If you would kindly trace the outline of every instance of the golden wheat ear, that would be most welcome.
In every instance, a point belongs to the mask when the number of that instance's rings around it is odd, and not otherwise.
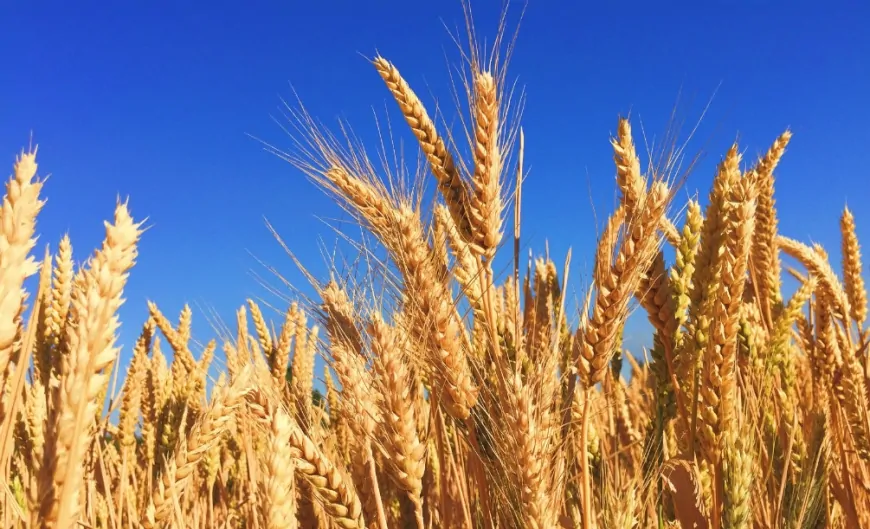
[[[13,174],[6,184],[6,193],[0,209],[0,246],[3,250],[3,266],[0,270],[0,382],[5,382],[6,369],[9,364],[19,326],[19,314],[24,298],[23,283],[26,278],[36,273],[38,267],[30,253],[36,243],[35,234],[36,218],[44,203],[39,196],[43,184],[35,179],[37,170],[36,149],[26,153],[22,152],[17,158],[13,168]]]
[[[782,157],[791,138],[791,133],[786,130],[774,143],[751,171],[755,174],[758,199],[757,203],[755,232],[753,238],[751,257],[750,263],[757,286],[761,307],[769,322],[771,321],[778,304],[782,302],[781,285],[781,268],[776,240],[778,228],[778,220],[774,195],[774,170]]]
[[[867,318],[868,309],[867,294],[862,273],[862,259],[859,241],[857,237],[854,217],[849,208],[845,208],[841,218],[842,253],[844,284],[848,300],[851,307],[850,316],[861,330]]]
[[[428,115],[422,103],[392,63],[379,56],[374,59],[373,64],[398,104],[407,122],[420,144],[438,184],[439,189],[460,232],[466,240],[473,240],[473,229],[470,222],[469,211],[470,190],[467,182],[463,180],[455,164],[453,157],[438,133],[434,123]]]
[[[488,261],[491,261],[502,239],[503,210],[502,195],[502,171],[505,155],[503,151],[500,112],[499,89],[496,84],[496,80],[489,72],[475,72],[473,85],[474,89],[475,122],[474,129],[474,173],[472,177],[472,192],[469,203],[468,214],[471,225],[472,245],[476,253]]]
[[[374,370],[380,385],[383,425],[378,430],[378,434],[389,458],[388,466],[397,485],[408,497],[414,506],[415,517],[419,525],[423,523],[422,498],[422,481],[425,470],[425,443],[420,441],[413,396],[415,390],[414,381],[405,356],[410,345],[407,341],[409,337],[394,329],[375,314],[368,328],[374,356]]]
[[[245,404],[247,396],[253,391],[253,376],[250,367],[238,375],[230,387],[218,388],[207,411],[191,430],[186,438],[182,439],[174,458],[168,461],[152,494],[143,517],[143,525],[147,528],[160,526],[173,519],[173,501],[182,497],[199,463],[212,447],[216,445],[234,420],[237,410]]]
[[[66,339],[69,351],[63,360],[59,385],[53,388],[48,440],[40,482],[40,517],[48,522],[64,526],[72,525],[79,515],[81,505],[80,498],[85,472],[85,459],[91,439],[89,421],[93,419],[102,403],[98,400],[108,383],[108,369],[116,359],[118,349],[115,344],[119,322],[115,314],[123,301],[122,294],[129,271],[135,263],[138,239],[142,232],[140,223],[134,222],[126,203],[119,203],[115,210],[114,223],[106,223],[106,237],[101,249],[94,254],[72,293],[70,311],[71,325],[67,326]]]

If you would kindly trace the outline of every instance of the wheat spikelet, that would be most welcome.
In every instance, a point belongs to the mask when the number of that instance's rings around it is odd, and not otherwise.
[[[550,494],[555,486],[550,480],[552,470],[549,459],[551,449],[550,444],[552,432],[549,428],[547,418],[537,402],[531,385],[522,381],[519,375],[513,375],[507,382],[505,409],[505,418],[508,430],[500,435],[507,436],[504,458],[513,458],[515,469],[508,473],[519,492],[519,504],[520,520],[523,527],[541,528],[554,526],[556,513],[552,507]]]
[[[189,333],[189,323],[185,326],[184,321],[190,317],[190,309],[186,304],[181,311],[179,328],[175,328],[168,319],[159,309],[155,303],[148,301],[149,315],[163,334],[174,352],[173,369],[173,390],[179,394],[186,392],[187,376],[194,373],[196,368],[194,358],[188,347]]]
[[[620,117],[618,122],[617,137],[611,140],[617,172],[617,185],[621,191],[621,203],[630,211],[636,208],[638,204],[643,202],[646,192],[646,180],[643,176],[639,157],[632,136],[630,120]],[[660,228],[668,241],[676,247],[679,242],[680,236],[672,222],[666,217],[662,217]]]
[[[315,490],[315,497],[335,524],[345,529],[362,529],[366,527],[363,516],[361,503],[351,482],[315,445],[311,439],[290,423],[289,437],[285,441],[292,455],[295,471]],[[261,391],[254,390],[248,397],[250,410],[262,419],[269,417],[269,410],[272,406],[270,398]]]
[[[158,336],[154,336],[152,346],[152,357],[148,367],[145,383],[145,392],[143,396],[143,415],[142,434],[144,443],[146,460],[148,464],[149,471],[154,468],[157,455],[158,438],[162,436],[163,425],[160,421],[167,402],[169,398],[169,383],[170,374],[166,359],[163,355]]]
[[[415,313],[424,319],[420,322],[424,327],[434,374],[444,382],[444,405],[453,416],[460,419],[468,417],[471,408],[476,403],[478,391],[472,379],[460,337],[461,329],[452,306],[452,301],[443,285],[436,281],[427,256],[418,216],[409,208],[402,206],[397,213],[396,225],[399,244],[403,249],[395,253],[402,256],[399,264],[405,278]]]
[[[422,524],[422,481],[425,470],[425,445],[419,438],[412,397],[413,383],[409,369],[402,357],[403,351],[408,345],[399,342],[392,328],[383,321],[378,314],[374,314],[369,327],[369,332],[372,338],[372,349],[375,356],[375,371],[380,381],[382,398],[382,414],[384,425],[383,443],[390,458],[388,464],[399,487],[406,492],[417,509]]]
[[[646,184],[641,172],[640,160],[637,154],[632,136],[630,123],[628,119],[620,118],[618,122],[618,131],[617,138],[611,140],[614,153],[614,160],[617,170],[617,184],[621,193],[621,201],[628,211],[634,211],[644,200],[646,193]]]
[[[868,423],[868,402],[866,384],[862,367],[855,357],[843,359],[842,363],[834,368],[832,383],[833,392],[845,412],[853,440],[860,455],[866,460],[870,460],[870,423]]]
[[[325,510],[333,519],[336,524],[345,529],[365,528],[360,501],[348,479],[342,475],[335,467],[314,445],[309,438],[305,436],[298,430],[293,430],[289,443],[294,453],[298,470],[314,489]]]
[[[200,357],[200,360],[196,362],[196,367],[193,378],[193,386],[191,392],[191,397],[194,402],[203,401],[206,395],[206,383],[210,367],[213,360],[217,344],[215,340],[210,340],[205,346]]]
[[[765,314],[771,315],[776,305],[782,302],[780,290],[781,272],[776,240],[778,219],[775,207],[774,190],[774,177],[773,172],[782,157],[791,138],[791,131],[786,131],[777,139],[764,156],[757,163],[755,168],[758,199],[755,230],[753,241],[751,262],[754,270],[761,302]]]
[[[709,328],[709,307],[718,287],[718,254],[722,246],[725,231],[724,226],[727,220],[730,206],[726,200],[735,179],[739,175],[734,168],[739,164],[728,160],[736,160],[737,153],[735,144],[727,154],[726,161],[720,164],[714,183],[706,213],[695,259],[694,273],[691,280],[692,288],[689,299],[689,317],[691,324],[689,331],[696,343],[688,345],[682,364],[689,366],[681,375],[691,372],[697,362],[697,358],[706,347],[706,334]]]
[[[626,394],[626,384],[622,377],[617,377],[611,373],[610,375],[611,397],[615,415],[615,423],[618,436],[622,445],[629,447],[634,446],[642,440],[642,433],[635,426],[629,406],[629,401]]]
[[[728,433],[729,439],[725,446],[723,466],[724,495],[723,502],[723,527],[738,529],[747,529],[753,526],[753,516],[751,501],[753,478],[756,470],[754,461],[747,444],[748,435],[741,435],[740,429]]]
[[[796,361],[789,346],[792,326],[796,323],[807,322],[801,316],[801,311],[810,299],[817,285],[815,278],[810,276],[801,285],[786,305],[775,322],[774,330],[769,342],[770,354],[773,361],[778,365],[781,378],[780,388],[777,392],[777,399],[782,409],[782,425],[786,436],[793,439],[793,462],[798,470],[799,461],[805,453],[805,445],[801,428],[794,429],[791,417],[797,417],[799,427],[801,417],[794,405],[799,401],[796,391],[797,378],[795,365]]]
[[[694,200],[688,202],[685,222],[679,243],[676,248],[676,255],[675,262],[670,271],[670,283],[673,289],[675,318],[677,322],[675,345],[681,345],[683,335],[682,328],[686,323],[689,315],[688,311],[691,301],[690,295],[692,286],[691,282],[695,272],[695,261],[699,246],[700,235],[704,220],[701,211],[699,203]]]
[[[248,393],[252,391],[247,370],[239,375],[232,385],[217,391],[207,412],[195,426],[176,452],[175,456],[164,469],[151,496],[151,501],[143,518],[143,524],[146,529],[159,525],[172,519],[172,499],[181,497],[199,462],[219,440],[220,436],[226,431],[234,417],[234,410],[244,403]]]
[[[34,377],[37,383],[46,386],[50,383],[51,373],[51,356],[53,348],[53,340],[51,334],[51,296],[52,292],[51,285],[52,259],[49,248],[46,247],[43,260],[40,267],[37,295],[39,308],[36,317],[35,339],[33,357]]]
[[[343,408],[347,415],[351,426],[359,438],[366,439],[371,437],[378,419],[375,406],[380,397],[374,387],[371,372],[365,368],[365,361],[362,356],[362,339],[354,324],[353,309],[345,291],[334,282],[330,282],[321,292],[324,311],[326,315],[325,326],[330,339],[330,349],[333,359],[333,367],[342,386]]]
[[[643,275],[658,250],[658,239],[654,236],[668,200],[668,189],[662,182],[656,182],[650,190],[642,207],[632,216],[633,220],[626,228],[626,232],[614,261],[611,266],[609,252],[599,253],[596,259],[596,287],[598,291],[589,324],[586,329],[581,354],[590,367],[588,384],[598,383],[603,377],[604,370],[615,351],[617,332],[627,316],[628,302],[637,290]]]
[[[72,246],[68,235],[64,235],[58,246],[58,251],[53,272],[53,278],[50,313],[52,320],[51,331],[57,346],[61,339],[64,325],[67,319],[71,299],[73,276]]]
[[[669,343],[673,343],[679,321],[676,316],[676,311],[674,305],[674,296],[671,286],[671,282],[665,269],[664,254],[660,251],[653,260],[649,269],[645,272],[637,293],[641,303],[648,314],[650,322],[656,330],[662,334],[662,339]]]
[[[847,298],[851,307],[850,317],[861,326],[866,321],[868,308],[867,301],[867,294],[862,273],[862,264],[860,248],[855,229],[854,217],[849,209],[845,208],[841,218],[842,250],[843,262],[844,284]]]
[[[531,361],[537,361],[545,352],[550,350],[553,332],[551,319],[555,311],[555,307],[560,293],[556,268],[552,261],[540,258],[535,261],[533,285],[528,294],[534,292],[534,296],[527,296],[523,320],[527,342],[517,353],[521,355],[520,362],[527,355]]]
[[[342,386],[342,403],[341,410],[354,435],[351,456],[353,478],[364,505],[366,516],[372,519],[376,517],[383,523],[383,509],[377,482],[372,470],[376,466],[372,449],[372,438],[377,424],[383,420],[378,410],[382,397],[374,383],[372,373],[366,369],[361,332],[355,326],[354,308],[345,291],[335,281],[331,281],[321,291],[326,330],[330,340],[330,349],[334,369]]]
[[[188,345],[191,336],[192,326],[192,311],[187,303],[185,304],[180,312],[176,330],[180,347]]]
[[[482,273],[480,261],[477,260],[471,250],[471,246],[460,235],[446,207],[442,205],[437,205],[435,212],[436,225],[444,231],[455,260],[454,266],[451,272],[463,289],[465,296],[476,310],[482,310],[483,295],[480,278]]]
[[[288,440],[292,435],[293,426],[290,417],[279,408],[273,411],[269,428],[268,445],[266,459],[265,491],[264,516],[266,529],[293,529],[297,527],[295,490],[294,483],[294,470],[295,466],[292,452],[288,444]]]
[[[477,254],[489,261],[493,257],[502,237],[501,173],[503,158],[500,142],[499,102],[496,81],[489,72],[475,73],[474,81],[475,125],[473,191],[469,202],[468,215],[474,240],[471,246]]]
[[[273,346],[272,337],[267,324],[263,316],[259,306],[254,300],[248,298],[247,302],[255,327],[260,346],[266,353],[271,353]]]
[[[334,450],[341,458],[341,460],[347,460],[349,456],[349,443],[348,438],[349,434],[345,418],[346,416],[341,409],[341,402],[331,374],[329,368],[325,366],[324,371],[324,381],[326,388],[326,396],[329,412],[330,430],[335,433],[333,435]]]
[[[817,328],[816,333],[816,354],[812,360],[816,365],[816,370],[821,376],[823,385],[830,385],[836,370],[843,362],[843,356],[836,335],[836,323],[832,314],[828,306],[822,305],[819,309],[818,318],[816,324]]]
[[[287,310],[277,339],[274,343],[269,356],[269,362],[273,378],[279,387],[284,387],[290,358],[291,343],[298,332],[304,332],[305,328],[297,329],[297,321],[299,310],[297,303],[293,303]]]
[[[453,301],[443,283],[437,280],[438,273],[430,256],[430,249],[417,211],[407,204],[392,205],[375,187],[359,177],[353,176],[344,168],[332,167],[320,175],[315,175],[324,185],[334,187],[344,200],[348,201],[369,224],[387,248],[403,277],[409,300],[423,330],[424,338],[429,345],[427,353],[431,359],[434,375],[444,381],[444,404],[453,416],[462,419],[467,418],[479,392],[472,381],[460,337],[461,330],[453,306]]]
[[[704,353],[703,383],[700,389],[700,430],[702,443],[712,464],[720,462],[722,446],[722,435],[731,429],[736,406],[736,340],[739,322],[738,315],[746,280],[746,273],[754,221],[755,197],[751,181],[746,178],[734,183],[728,200],[731,204],[724,228],[726,238],[720,262],[721,281],[713,306],[710,331],[710,342]],[[739,157],[735,154],[726,159],[722,172],[723,177],[733,181],[739,177]]]
[[[610,217],[606,226],[599,239],[596,252],[595,260],[594,279],[596,287],[596,295],[595,302],[602,305],[606,304],[608,294],[616,289],[617,277],[610,269],[612,259],[624,220],[624,207],[619,207]],[[587,317],[589,304],[587,301],[581,314],[581,324],[578,328],[574,344],[576,349],[575,354],[579,363],[578,368],[585,376],[589,376],[593,367],[592,363],[594,350],[590,350],[586,345],[585,331],[590,325]]]
[[[138,421],[138,417],[141,406],[143,387],[146,378],[148,365],[148,352],[150,348],[153,329],[153,323],[148,319],[137,341],[133,351],[133,358],[127,372],[119,417],[119,440],[125,452],[129,454],[129,450],[135,443],[135,426]]]
[[[29,449],[27,465],[30,474],[29,485],[27,493],[27,507],[30,512],[35,512],[39,509],[38,486],[37,481],[43,461],[48,410],[46,406],[46,389],[40,384],[34,384],[25,390],[24,426],[28,440],[26,444]]]
[[[780,235],[777,240],[782,250],[798,260],[817,278],[820,288],[819,293],[822,297],[822,301],[833,309],[837,317],[844,318],[850,314],[850,305],[845,291],[835,272],[831,267],[826,256],[797,241]]]
[[[295,403],[300,425],[304,432],[308,433],[312,422],[312,414],[311,397],[313,389],[314,363],[319,328],[315,326],[308,330],[306,326],[306,319],[301,310],[297,316],[297,336],[295,344],[292,366],[293,377],[291,387],[291,392],[295,399]]]
[[[384,196],[380,190],[373,185],[351,171],[347,168],[339,165],[333,165],[324,172],[321,178],[324,184],[333,187],[341,198],[349,202],[372,227],[372,229],[383,236],[384,232],[389,229],[391,221],[395,208],[388,198]]]

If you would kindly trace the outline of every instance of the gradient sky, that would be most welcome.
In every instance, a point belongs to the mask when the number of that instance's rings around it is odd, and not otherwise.
[[[448,32],[464,28],[460,1],[180,2],[60,2],[9,0],[0,5],[0,55],[4,71],[0,85],[0,143],[10,169],[15,154],[32,140],[39,145],[40,174],[52,174],[44,190],[49,200],[39,220],[40,243],[55,246],[62,233],[70,232],[79,262],[99,244],[117,196],[129,196],[133,215],[149,221],[121,314],[124,363],[147,312],[145,300],[155,300],[173,320],[184,303],[213,308],[227,321],[247,296],[269,296],[251,273],[264,274],[254,255],[277,267],[293,283],[305,289],[305,281],[264,226],[266,216],[304,263],[320,276],[327,273],[318,244],[332,244],[336,236],[322,219],[341,218],[341,211],[290,165],[267,153],[249,134],[288,148],[290,141],[271,117],[280,115],[280,97],[292,99],[294,88],[312,115],[331,125],[345,118],[371,146],[375,138],[374,113],[403,126],[385,88],[366,58],[379,52],[394,62],[428,105],[437,100],[449,119],[456,117],[450,94],[450,70],[461,58]],[[688,181],[681,197],[708,190],[715,164],[736,138],[748,161],[762,152],[788,126],[795,136],[778,172],[778,202],[783,234],[826,244],[833,259],[839,260],[838,216],[846,202],[856,213],[859,235],[870,241],[869,166],[870,39],[867,3],[779,3],[763,1],[615,4],[531,0],[525,14],[508,76],[526,90],[526,163],[531,175],[524,189],[524,243],[540,254],[548,242],[551,256],[560,264],[569,246],[573,248],[572,295],[580,296],[591,266],[596,233],[594,203],[600,222],[615,200],[610,143],[618,115],[631,112],[637,134],[660,137],[676,104],[686,135],[709,102],[710,107],[687,151],[706,155]],[[478,35],[492,39],[501,2],[479,0],[473,4]],[[194,315],[194,338],[209,339],[212,334],[202,310]],[[646,343],[646,328],[638,323],[627,330],[626,345]],[[512,27],[523,4],[510,3]]]

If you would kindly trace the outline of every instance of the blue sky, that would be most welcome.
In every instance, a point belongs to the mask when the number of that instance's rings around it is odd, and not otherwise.
[[[280,97],[293,98],[292,85],[311,114],[329,124],[345,118],[370,145],[375,140],[374,112],[402,124],[380,79],[365,58],[379,52],[394,62],[427,104],[437,100],[449,119],[453,114],[449,74],[460,58],[447,30],[464,27],[460,2],[54,2],[17,0],[2,3],[0,110],[0,146],[10,169],[15,154],[33,138],[39,144],[41,173],[52,173],[44,192],[49,201],[39,220],[40,242],[55,246],[63,232],[70,232],[79,261],[99,243],[117,196],[129,196],[133,215],[150,218],[122,311],[122,344],[130,347],[146,315],[146,299],[154,299],[173,319],[184,303],[214,308],[228,321],[246,297],[268,295],[250,272],[264,273],[252,254],[278,267],[291,282],[304,287],[305,281],[263,225],[266,216],[304,263],[319,275],[326,273],[318,245],[336,238],[321,218],[341,218],[341,211],[294,168],[265,152],[249,134],[285,147],[291,143],[271,117],[279,115]],[[683,196],[709,188],[715,163],[736,137],[750,161],[788,126],[795,136],[780,169],[777,190],[782,233],[826,244],[833,259],[839,259],[838,215],[847,201],[857,216],[859,235],[870,241],[867,171],[869,164],[870,35],[865,28],[870,8],[858,3],[781,3],[758,1],[595,5],[579,2],[530,1],[508,75],[526,90],[526,163],[531,175],[524,189],[524,241],[539,254],[547,241],[554,260],[561,263],[569,246],[573,248],[572,279],[576,295],[588,277],[596,234],[592,203],[601,220],[614,201],[612,156],[608,142],[619,114],[632,113],[636,131],[660,136],[676,103],[686,134],[710,101],[710,108],[688,150],[706,155],[688,181]],[[501,3],[478,0],[473,7],[479,36],[492,38]],[[209,339],[212,333],[202,311],[194,315],[194,338]],[[645,342],[643,325],[629,327],[627,345]],[[510,3],[513,23],[523,4]]]

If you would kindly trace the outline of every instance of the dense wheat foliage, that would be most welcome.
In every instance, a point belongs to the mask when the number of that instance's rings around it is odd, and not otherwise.
[[[841,214],[842,263],[832,262],[822,246],[801,243],[778,230],[775,194],[775,171],[792,135],[786,130],[758,160],[743,160],[738,144],[722,155],[708,198],[676,205],[675,159],[658,164],[643,162],[629,120],[620,118],[612,144],[618,202],[597,239],[591,285],[569,286],[568,265],[542,257],[521,261],[523,142],[502,63],[474,52],[467,60],[467,147],[458,145],[432,117],[394,63],[378,55],[372,62],[422,150],[419,178],[410,182],[414,170],[370,159],[353,138],[330,135],[302,110],[290,110],[296,148],[279,153],[335,199],[372,235],[358,246],[367,267],[355,275],[335,269],[324,278],[311,277],[320,299],[291,305],[275,322],[254,300],[241,300],[233,330],[200,349],[191,342],[192,310],[167,315],[153,302],[117,391],[110,391],[111,373],[118,368],[118,311],[143,231],[125,202],[117,204],[101,248],[78,267],[68,238],[43,255],[36,247],[36,224],[44,193],[34,150],[17,157],[0,211],[0,515],[3,527],[72,529],[77,527],[430,528],[870,528],[870,373],[866,295],[855,219],[848,209]],[[653,330],[648,351],[624,351],[622,331],[632,310],[646,311]],[[318,354],[327,362],[325,398],[317,398],[315,364]],[[430,209],[417,191],[431,177],[439,195]],[[569,291],[586,293],[579,304],[567,299]],[[497,255],[513,266],[495,267]]]

